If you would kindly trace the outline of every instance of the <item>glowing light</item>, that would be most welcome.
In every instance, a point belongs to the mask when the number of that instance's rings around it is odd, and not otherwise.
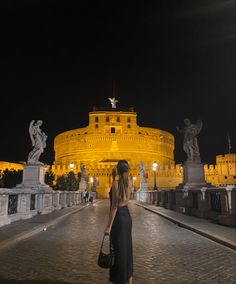
[[[156,180],[156,172],[158,165],[159,164],[154,161],[152,165],[153,169],[152,167],[154,174],[154,185],[153,190],[155,190],[155,191],[159,189],[157,189]]]
[[[153,161],[152,168],[153,166],[153,171],[156,171],[158,166],[158,163],[154,162]]]
[[[70,163],[70,165],[69,166],[71,171],[75,170],[74,169],[74,163]]]

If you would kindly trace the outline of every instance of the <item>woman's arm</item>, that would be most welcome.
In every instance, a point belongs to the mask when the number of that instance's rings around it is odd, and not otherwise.
[[[109,235],[111,230],[112,225],[116,214],[117,208],[117,198],[116,194],[117,186],[117,182],[115,181],[113,181],[112,188],[112,204],[107,225],[104,231],[105,236],[106,235]]]

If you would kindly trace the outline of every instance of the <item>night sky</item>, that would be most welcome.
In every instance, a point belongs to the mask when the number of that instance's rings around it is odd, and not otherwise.
[[[182,149],[183,136],[176,131],[176,126],[183,127],[183,118],[188,117],[193,123],[198,119],[203,119],[203,128],[198,137],[201,158],[204,163],[215,163],[215,156],[228,152],[227,132],[231,135],[232,153],[235,151],[235,1],[231,0],[161,1],[93,1],[12,1],[2,0],[0,6],[1,35],[0,64],[1,124],[0,161],[25,161],[31,148],[28,127],[31,120],[43,119],[42,130],[48,135],[47,148],[40,158],[41,162],[52,163],[54,159],[53,142],[56,135],[67,130],[83,127],[88,124],[88,113],[94,107],[110,107],[108,98],[112,96],[114,80],[116,87],[116,97],[119,101],[118,107],[133,107],[138,114],[138,125],[157,128],[171,132],[175,137],[175,159],[177,163],[184,161],[186,156]]]

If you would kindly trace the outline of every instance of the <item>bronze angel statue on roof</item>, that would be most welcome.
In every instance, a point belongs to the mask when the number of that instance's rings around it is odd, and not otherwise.
[[[40,127],[41,127],[43,123],[42,120],[38,120],[36,123],[33,119],[30,123],[29,128],[29,132],[32,144],[33,149],[31,151],[28,155],[28,158],[27,163],[30,164],[42,164],[39,160],[40,155],[44,152],[44,149],[46,146],[47,135],[43,132],[42,131]]]

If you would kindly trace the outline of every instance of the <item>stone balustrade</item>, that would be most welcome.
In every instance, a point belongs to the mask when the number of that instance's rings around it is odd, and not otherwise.
[[[204,187],[197,189],[186,190],[176,189],[165,190],[151,191],[142,191],[134,192],[133,199],[139,201],[154,205],[161,206],[167,209],[202,218],[212,219],[220,224],[230,226],[236,226],[236,187],[232,185],[233,186],[219,187],[214,187],[210,188]]]
[[[46,214],[56,210],[63,209],[61,208],[77,205],[83,202],[83,192],[79,191],[54,191],[50,190],[46,191],[45,189],[41,191],[39,189],[38,191],[27,189],[28,190],[20,189],[16,189],[0,188],[0,227],[2,226],[18,220],[30,218],[38,214]],[[96,197],[95,192],[93,192],[94,197]]]

